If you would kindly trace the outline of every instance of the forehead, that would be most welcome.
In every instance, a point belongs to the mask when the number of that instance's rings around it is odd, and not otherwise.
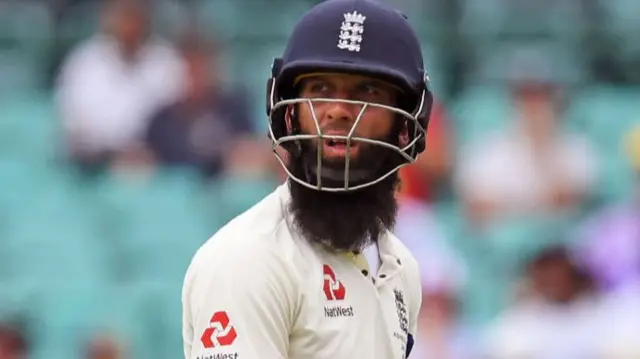
[[[144,2],[139,0],[130,1],[120,0],[116,0],[107,6],[107,14],[118,17],[123,18],[131,18],[142,19],[147,17],[149,9],[146,7]]]
[[[306,83],[318,81],[331,84],[338,86],[352,86],[359,85],[364,83],[377,85],[383,87],[394,88],[394,86],[387,82],[370,76],[356,74],[334,73],[313,73],[302,75],[296,79],[296,83],[300,83],[300,81],[306,82]]]

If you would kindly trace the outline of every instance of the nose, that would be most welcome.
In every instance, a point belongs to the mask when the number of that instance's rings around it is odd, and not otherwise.
[[[352,122],[355,120],[354,109],[354,105],[338,101],[327,103],[327,108],[325,113],[326,117],[329,122]]]

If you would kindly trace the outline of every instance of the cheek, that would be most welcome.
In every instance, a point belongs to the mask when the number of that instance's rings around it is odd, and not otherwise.
[[[394,122],[394,115],[385,110],[377,110],[366,113],[360,122],[357,130],[363,137],[380,138],[386,136],[392,129]]]
[[[312,111],[309,105],[305,103],[303,103],[298,106],[298,112],[297,116],[299,123],[301,131],[308,134],[317,132],[317,130]],[[316,104],[314,107],[317,119],[321,119],[320,106]]]

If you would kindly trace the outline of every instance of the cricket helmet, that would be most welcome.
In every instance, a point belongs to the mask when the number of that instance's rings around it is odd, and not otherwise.
[[[426,133],[433,99],[418,37],[403,14],[381,3],[369,0],[328,0],[317,5],[305,14],[294,28],[283,55],[273,61],[271,75],[267,83],[267,113],[269,117],[269,132],[276,156],[291,179],[307,187],[323,191],[336,192],[354,190],[375,184],[392,175],[402,167],[415,161],[425,148]],[[366,183],[351,185],[349,179],[349,159],[345,158],[344,182],[337,186],[322,185],[322,165],[320,155],[314,178],[300,178],[290,171],[285,161],[275,150],[280,145],[292,156],[296,156],[300,141],[318,139],[319,144],[328,139],[339,140],[347,143],[347,158],[352,140],[390,148],[403,157],[401,163],[390,168]],[[343,73],[364,75],[385,81],[400,89],[400,101],[394,107],[369,102],[329,98],[300,98],[296,86],[296,80],[302,76],[316,73]],[[395,145],[379,140],[354,136],[355,129],[368,107],[381,107],[394,112],[398,121],[403,121],[408,140]],[[318,102],[344,102],[361,106],[360,112],[347,136],[324,135],[320,129],[313,105]],[[287,126],[287,117],[290,107],[306,103],[311,108],[318,132],[314,134],[302,134],[296,126]]]

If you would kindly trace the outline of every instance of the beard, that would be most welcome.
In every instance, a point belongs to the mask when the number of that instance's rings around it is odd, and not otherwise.
[[[394,227],[397,213],[397,205],[395,194],[399,181],[397,171],[378,183],[356,190],[337,192],[320,191],[306,187],[293,180],[288,181],[292,199],[290,207],[294,217],[294,224],[309,241],[328,245],[333,249],[339,251],[353,251],[358,252],[368,245],[377,242],[380,235]],[[402,156],[392,150],[379,146],[361,142],[357,157],[350,159],[350,176],[349,187],[375,180],[403,162]],[[290,169],[293,175],[316,186],[317,153],[318,149],[315,143],[310,141],[301,141],[300,155],[291,158]],[[323,186],[339,187],[344,186],[345,159],[331,160],[323,159],[321,170],[321,180]],[[397,132],[393,131],[388,139],[381,140],[395,145],[398,141]]]

